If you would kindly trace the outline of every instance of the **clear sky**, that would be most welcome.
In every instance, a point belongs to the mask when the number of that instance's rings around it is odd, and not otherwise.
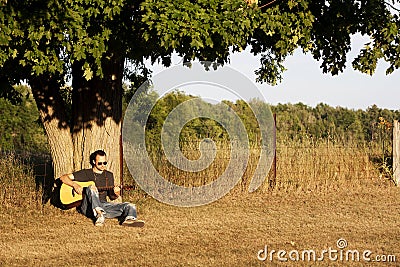
[[[359,50],[367,40],[359,36],[352,38],[352,50],[348,55],[348,62],[347,67],[344,72],[338,75],[334,76],[330,74],[323,74],[318,62],[314,60],[310,54],[304,55],[301,50],[297,50],[293,56],[289,56],[284,64],[287,70],[283,75],[283,81],[276,86],[272,86],[265,84],[256,84],[257,86],[264,95],[267,102],[274,105],[278,103],[296,103],[301,102],[310,106],[314,106],[320,103],[325,103],[333,107],[339,106],[354,109],[365,109],[374,104],[381,108],[396,110],[400,110],[400,70],[396,70],[393,74],[385,75],[387,63],[379,61],[377,70],[373,76],[366,75],[352,69],[351,64],[352,60]],[[229,66],[239,71],[245,75],[255,83],[256,76],[254,72],[259,66],[259,58],[254,56],[246,50],[240,53],[236,53],[231,56],[231,62]],[[156,75],[162,68],[155,66],[153,75]],[[179,64],[179,59],[175,58],[172,64]]]

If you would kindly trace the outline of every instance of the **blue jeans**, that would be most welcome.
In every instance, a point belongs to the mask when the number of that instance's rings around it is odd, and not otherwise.
[[[136,206],[128,202],[118,203],[105,202],[101,202],[99,198],[98,192],[94,190],[90,187],[86,187],[84,190],[84,196],[81,205],[76,209],[87,217],[95,220],[97,214],[96,209],[101,210],[106,218],[118,218],[121,224],[128,216],[130,217],[137,218],[137,213]]]

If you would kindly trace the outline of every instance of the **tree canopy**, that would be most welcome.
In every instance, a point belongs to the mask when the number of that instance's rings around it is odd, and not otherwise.
[[[250,5],[244,0],[219,1],[215,0],[181,1],[155,0],[140,1],[134,0],[119,0],[109,1],[99,0],[85,1],[32,0],[28,1],[8,1],[1,6],[0,13],[0,64],[2,68],[1,76],[9,79],[14,82],[45,73],[52,74],[71,75],[71,64],[81,60],[85,78],[89,79],[96,75],[103,75],[102,61],[112,58],[112,53],[117,53],[146,75],[143,59],[150,58],[153,62],[159,60],[166,66],[170,65],[172,52],[176,52],[187,61],[197,59],[227,63],[231,52],[240,51],[251,44],[253,54],[262,54],[261,67],[257,72],[260,80],[274,84],[281,79],[280,72],[285,69],[282,61],[298,47],[302,48],[305,52],[310,51],[315,59],[320,60],[323,71],[337,74],[345,69],[346,55],[350,48],[350,36],[357,33],[370,36],[371,40],[361,51],[353,63],[354,68],[369,74],[374,72],[378,60],[383,59],[390,64],[386,73],[391,73],[400,66],[399,29],[399,10],[394,7],[399,1],[392,0],[334,1],[281,0],[273,1],[263,1]],[[125,69],[128,76],[131,70]]]

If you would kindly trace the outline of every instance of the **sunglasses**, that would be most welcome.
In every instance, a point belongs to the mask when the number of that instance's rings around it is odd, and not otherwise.
[[[107,164],[106,160],[105,162],[97,162],[97,165],[102,166],[100,165],[105,165],[103,166],[107,165]]]

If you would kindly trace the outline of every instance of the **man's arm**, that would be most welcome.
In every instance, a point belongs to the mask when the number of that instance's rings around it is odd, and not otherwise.
[[[74,189],[78,194],[82,194],[83,189],[82,186],[81,186],[74,181],[74,176],[71,172],[71,174],[65,174],[60,177],[60,180],[65,184],[74,188]]]
[[[110,178],[112,181],[113,187],[114,185],[113,189],[108,191],[108,198],[109,196],[110,200],[114,200],[118,198],[119,196],[120,198],[120,195],[121,187],[116,185],[115,184],[114,176],[113,173],[109,172]]]
[[[120,186],[115,186],[113,189],[112,194],[109,195],[110,199],[113,200],[118,199],[116,198],[120,197],[120,193],[121,189]]]

